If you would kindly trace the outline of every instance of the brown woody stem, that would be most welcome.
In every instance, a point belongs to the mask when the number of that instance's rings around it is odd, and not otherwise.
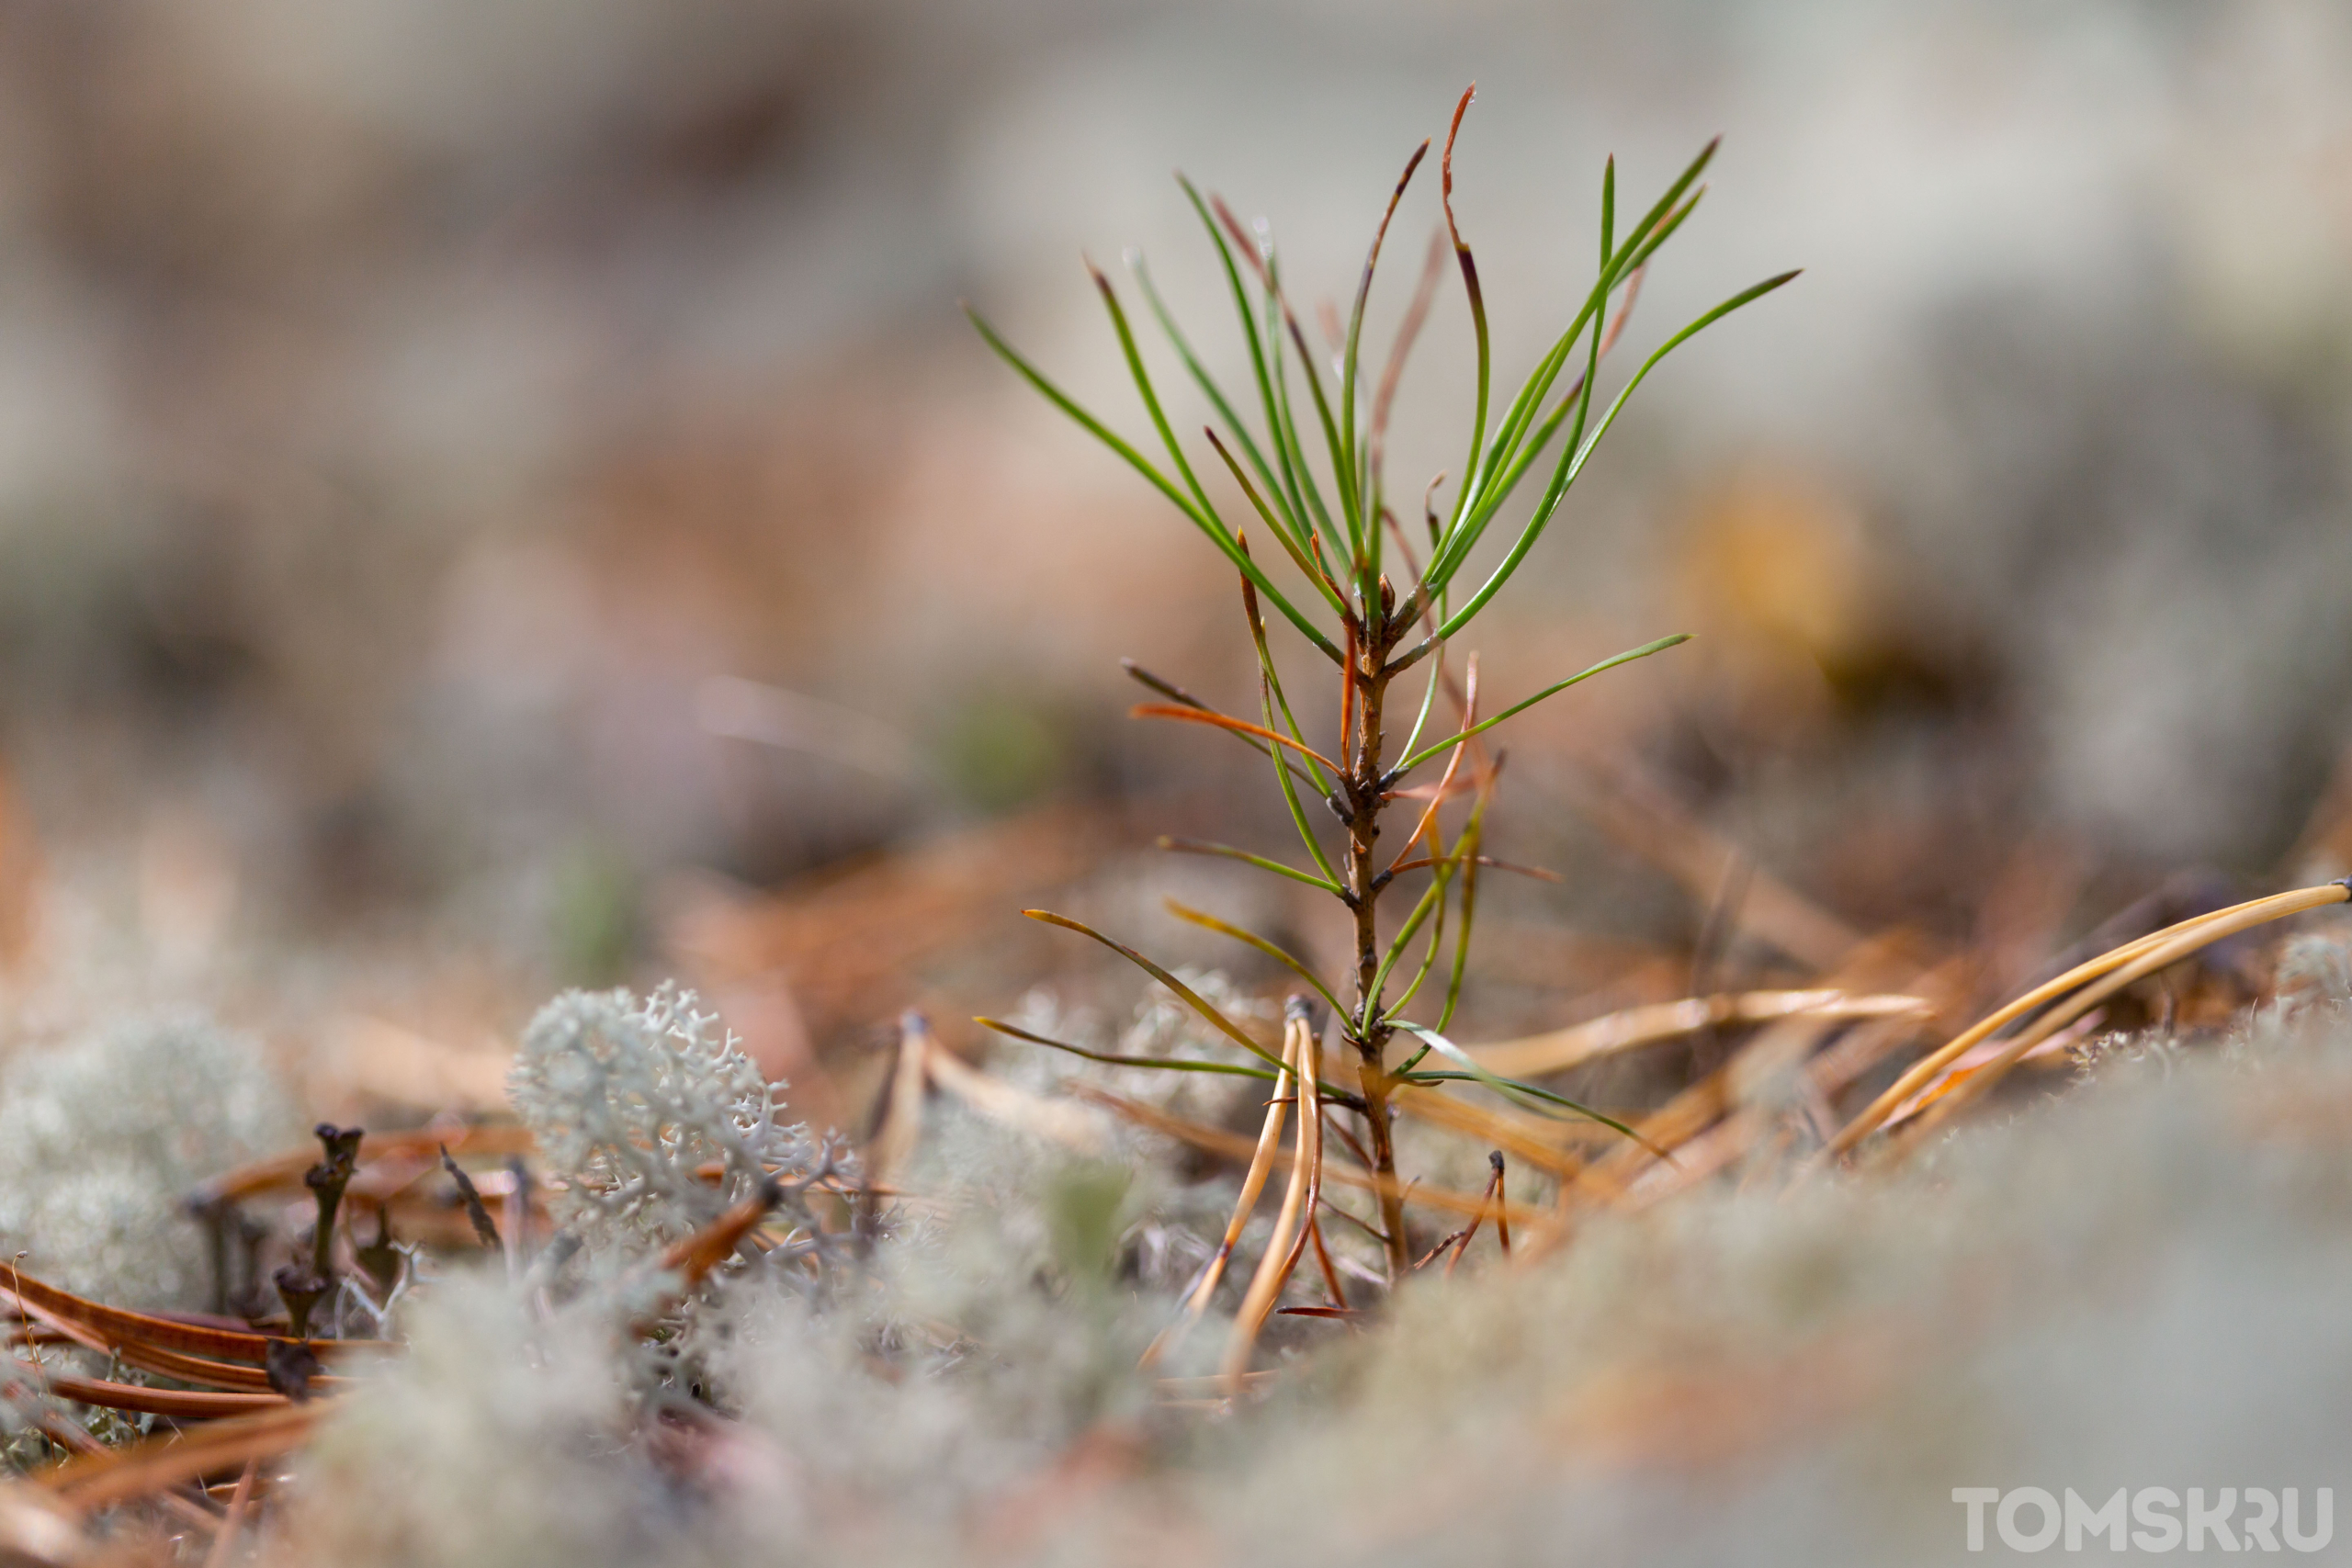
[[[1370,1149],[1380,1185],[1384,1237],[1392,1277],[1401,1278],[1409,1264],[1401,1192],[1394,1181],[1396,1168],[1385,1054],[1391,1031],[1381,1016],[1378,986],[1382,956],[1376,918],[1378,897],[1384,885],[1376,863],[1379,819],[1385,804],[1382,763],[1384,700],[1393,673],[1386,666],[1397,637],[1392,589],[1384,577],[1380,584],[1382,600],[1348,643],[1353,658],[1344,671],[1343,719],[1354,725],[1344,750],[1350,766],[1340,784],[1348,810],[1347,882],[1355,922],[1356,1004],[1346,1032],[1357,1051]]]

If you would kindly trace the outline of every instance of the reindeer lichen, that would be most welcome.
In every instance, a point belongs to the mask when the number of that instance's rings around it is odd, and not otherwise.
[[[18,1057],[0,1078],[0,1248],[52,1284],[138,1309],[203,1307],[212,1282],[203,1232],[181,1206],[184,1194],[204,1178],[283,1147],[300,1125],[256,1043],[220,1029],[200,1014],[184,1013],[130,1021],[66,1046]]]
[[[769,1084],[714,1013],[696,1011],[696,996],[673,982],[641,1001],[627,990],[563,993],[543,1008],[526,1032],[510,1085],[514,1103],[563,1187],[554,1199],[557,1224],[591,1250],[637,1257],[692,1234],[751,1194],[770,1173],[786,1180],[786,1206],[807,1219],[804,1200],[791,1182],[818,1171],[830,1156],[803,1124],[786,1121],[780,1084]]]

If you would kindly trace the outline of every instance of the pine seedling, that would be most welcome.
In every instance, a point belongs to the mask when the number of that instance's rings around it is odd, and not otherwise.
[[[1668,336],[1604,403],[1595,396],[1602,360],[1622,333],[1650,259],[1696,209],[1712,141],[1633,224],[1619,227],[1613,158],[1602,172],[1598,271],[1572,316],[1496,418],[1491,398],[1494,354],[1477,269],[1452,208],[1453,151],[1475,85],[1454,109],[1440,164],[1444,227],[1376,380],[1368,375],[1362,331],[1384,239],[1430,142],[1415,150],[1383,211],[1334,356],[1317,355],[1290,303],[1270,230],[1240,223],[1223,201],[1178,178],[1223,271],[1246,350],[1251,385],[1240,400],[1227,394],[1165,306],[1139,254],[1128,258],[1137,289],[1177,358],[1216,414],[1204,443],[1280,559],[1252,552],[1243,524],[1227,519],[1170,423],[1119,291],[1099,269],[1089,268],[1165,461],[1148,455],[1069,396],[976,313],[971,319],[990,347],[1036,389],[1152,483],[1234,566],[1261,678],[1256,718],[1230,716],[1130,663],[1128,672],[1160,697],[1135,713],[1224,729],[1265,755],[1307,862],[1302,865],[1234,846],[1162,840],[1163,847],[1229,857],[1329,893],[1352,924],[1353,971],[1336,987],[1263,937],[1179,906],[1179,917],[1241,942],[1291,969],[1338,1018],[1354,1087],[1310,1083],[1299,1101],[1359,1116],[1380,1192],[1382,1240],[1393,1276],[1410,1267],[1390,1121],[1397,1087],[1469,1081],[1539,1112],[1598,1116],[1544,1088],[1489,1073],[1445,1037],[1460,999],[1481,873],[1500,863],[1481,852],[1481,832],[1501,767],[1482,739],[1506,720],[1587,679],[1687,640],[1671,635],[1608,659],[1481,718],[1475,655],[1455,682],[1448,650],[1521,568],[1635,389],[1676,346],[1797,275],[1785,272],[1731,296]],[[1384,466],[1390,416],[1402,368],[1452,249],[1476,335],[1476,389],[1465,462],[1450,505],[1438,506],[1443,475],[1425,491],[1419,547],[1393,509]],[[1148,958],[1074,919],[1033,909],[1030,915],[1091,936],[1149,972],[1231,1040],[1244,1057],[1232,1063],[1134,1062],[1175,1070],[1219,1070],[1268,1079],[1281,1097],[1300,1052],[1276,1055]],[[1338,742],[1318,750],[1297,719],[1271,649],[1268,609],[1336,670]],[[1540,462],[1545,478],[1530,512],[1497,531],[1510,545],[1478,577],[1479,547]],[[1411,811],[1403,843],[1383,855],[1384,826],[1401,804]],[[1427,738],[1442,694],[1457,717],[1452,733]],[[1408,727],[1396,722],[1408,675],[1419,684]],[[1405,1016],[1428,989],[1437,1015],[1430,1024]],[[1320,1128],[1301,1127],[1300,1159],[1323,1147]],[[1443,808],[1454,799],[1469,805],[1449,839]],[[1400,1065],[1388,1062],[1399,1034],[1417,1045]],[[1319,811],[1337,820],[1337,842],[1327,848]],[[1406,909],[1384,931],[1383,897]],[[1434,785],[1408,782],[1442,762]]]

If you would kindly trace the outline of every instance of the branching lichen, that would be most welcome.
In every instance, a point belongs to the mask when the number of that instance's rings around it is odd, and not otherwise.
[[[806,1178],[825,1156],[804,1125],[786,1122],[779,1085],[769,1085],[715,1014],[695,1011],[696,996],[671,982],[641,1002],[626,990],[565,993],[545,1006],[526,1031],[510,1085],[514,1102],[563,1186],[554,1199],[557,1224],[594,1251],[636,1258],[692,1234],[752,1192],[766,1174]],[[801,1205],[800,1196],[787,1186],[786,1205]]]

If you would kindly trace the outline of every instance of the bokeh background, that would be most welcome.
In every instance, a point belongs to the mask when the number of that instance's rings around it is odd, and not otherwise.
[[[1525,368],[1589,280],[1602,157],[1643,200],[1720,131],[1709,202],[1653,269],[1632,344],[1782,265],[1805,276],[1683,350],[1655,378],[1478,637],[1488,691],[1510,695],[1668,629],[1699,641],[1531,714],[1512,742],[1499,851],[1567,877],[1499,891],[1473,1022],[1496,1030],[1685,991],[1700,961],[1764,974],[1808,960],[1804,925],[1703,941],[1733,882],[1846,929],[1974,930],[1990,908],[2047,947],[2183,874],[2255,885],[2335,855],[2322,808],[2352,714],[2352,13],[2332,0],[2187,4],[1674,0],[1660,5],[1080,4],[1073,0],[220,0],[0,6],[0,753],[6,770],[5,944],[20,995],[200,998],[271,1033],[342,1092],[399,1094],[402,1042],[488,1047],[555,984],[686,974],[719,994],[764,1058],[854,1120],[861,1045],[905,1003],[996,1011],[1071,957],[1016,917],[1047,886],[1191,958],[1154,901],[1187,890],[1325,952],[1313,910],[1146,847],[1159,830],[1275,844],[1281,811],[1243,750],[1128,722],[1125,655],[1230,705],[1252,702],[1233,582],[1180,518],[989,359],[956,310],[967,298],[1118,424],[1144,428],[1080,262],[1136,247],[1220,364],[1235,363],[1212,260],[1169,174],[1178,166],[1275,225],[1299,296],[1344,299],[1395,173],[1476,79],[1456,172],[1509,376]],[[1449,287],[1416,355],[1390,462],[1400,491],[1460,460],[1469,376],[1466,311]],[[1400,212],[1374,330],[1395,322],[1438,212],[1426,177]]]

